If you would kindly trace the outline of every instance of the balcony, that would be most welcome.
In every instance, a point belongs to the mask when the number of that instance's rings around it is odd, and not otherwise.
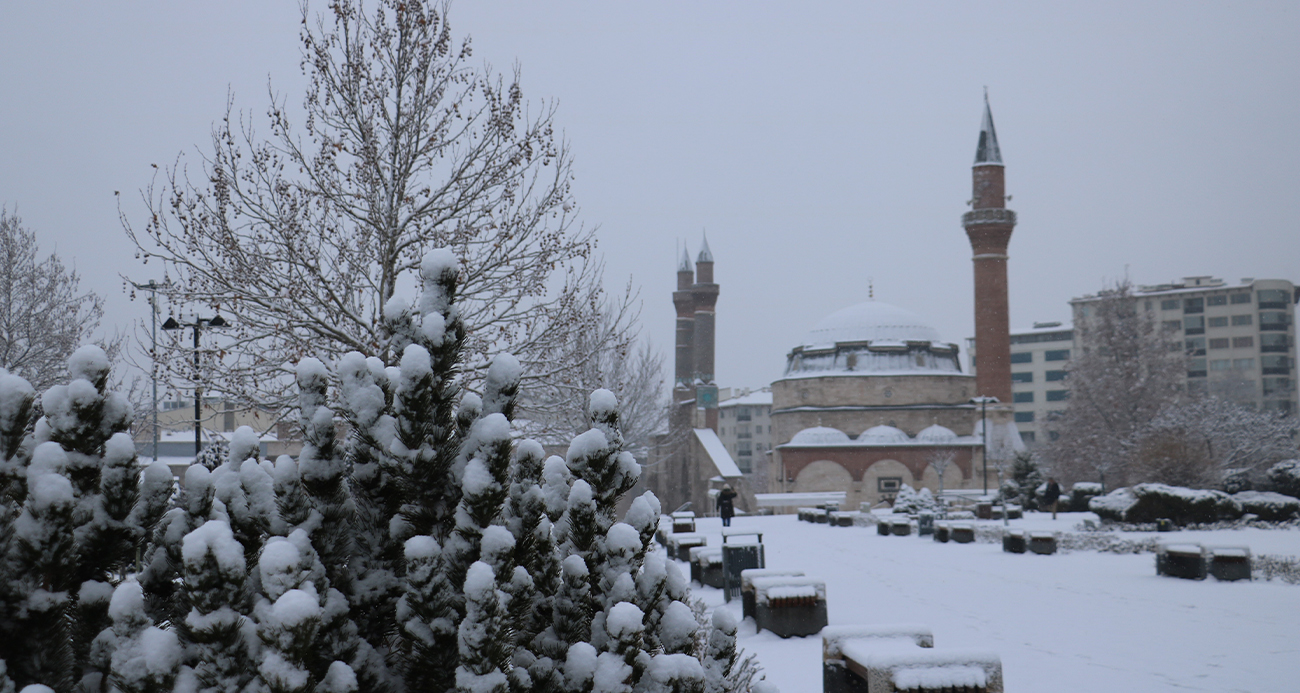
[[[962,221],[962,226],[982,225],[987,224],[1016,225],[1016,213],[1010,209],[1000,208],[990,208],[973,210],[963,214]]]

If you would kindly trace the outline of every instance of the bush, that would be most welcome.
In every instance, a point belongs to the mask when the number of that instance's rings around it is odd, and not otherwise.
[[[1246,491],[1234,495],[1233,499],[1239,504],[1243,512],[1257,515],[1262,521],[1283,521],[1300,517],[1300,499],[1291,496],[1270,492]]]
[[[1093,498],[1102,495],[1102,484],[1093,482],[1078,482],[1073,485],[1068,502],[1068,510],[1071,512],[1087,512],[1090,508],[1090,502]]]
[[[1119,522],[1139,523],[1154,522],[1160,519],[1168,519],[1180,525],[1238,519],[1243,513],[1242,506],[1231,495],[1215,490],[1190,489],[1159,484],[1139,484],[1129,488],[1118,489],[1105,496],[1093,498],[1088,507],[1103,519]]]
[[[1292,459],[1277,463],[1266,472],[1273,491],[1293,497],[1300,497],[1300,460]]]

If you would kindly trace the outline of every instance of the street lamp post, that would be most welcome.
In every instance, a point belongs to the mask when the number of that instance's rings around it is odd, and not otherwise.
[[[157,314],[156,291],[164,286],[152,280],[144,284],[130,282],[135,289],[148,291],[152,294],[150,298],[151,314],[151,360],[153,364],[151,368],[152,382],[152,420],[153,432],[152,441],[153,445],[152,456],[154,461],[158,461],[159,436],[158,413],[158,385],[156,361],[157,357]]]
[[[998,398],[990,396],[979,396],[970,399],[969,402],[981,405],[981,427],[983,439],[983,448],[982,452],[983,464],[983,484],[984,496],[988,495],[987,475],[988,455],[987,404],[999,402]]]
[[[201,380],[199,376],[200,368],[200,332],[204,327],[215,328],[223,328],[228,324],[219,314],[211,318],[196,318],[193,323],[180,323],[170,316],[161,328],[165,330],[175,330],[189,328],[193,330],[194,364],[195,366],[194,413],[195,449],[196,458],[201,452]]]

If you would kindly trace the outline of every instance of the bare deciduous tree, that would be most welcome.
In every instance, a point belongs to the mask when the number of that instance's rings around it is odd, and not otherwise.
[[[227,108],[196,180],[179,161],[144,192],[149,219],[137,229],[123,212],[123,225],[145,261],[162,260],[170,279],[165,293],[173,307],[222,311],[232,324],[222,339],[223,376],[207,388],[254,405],[290,409],[289,366],[308,354],[331,356],[354,350],[393,361],[381,319],[387,303],[430,247],[451,247],[462,261],[461,312],[470,334],[465,353],[480,356],[465,366],[472,380],[498,351],[515,353],[529,374],[524,393],[560,386],[595,353],[627,353],[633,341],[631,295],[617,297],[616,324],[603,323],[606,297],[592,231],[576,221],[569,150],[553,127],[554,104],[525,102],[517,69],[510,79],[471,64],[469,39],[454,39],[444,5],[413,0],[377,0],[374,4],[337,0],[318,18],[303,7],[303,69],[310,82],[297,120],[283,98],[271,97],[268,138],[258,134],[252,117]],[[187,381],[188,345],[177,338],[161,348],[160,361],[173,381]],[[572,350],[575,334],[595,342]]]
[[[1081,347],[1068,365],[1070,404],[1059,425],[1059,438],[1050,445],[1050,456],[1061,477],[1074,480],[1100,480],[1103,484],[1126,485],[1134,453],[1135,434],[1177,398],[1186,358],[1178,344],[1166,336],[1152,313],[1142,309],[1127,278],[1098,293],[1095,299],[1085,303],[1075,325]]]
[[[1229,476],[1260,477],[1262,471],[1274,463],[1295,456],[1297,420],[1279,413],[1257,412],[1223,399],[1209,397],[1169,405],[1136,434],[1134,475],[1141,480],[1195,488],[1220,487]]]
[[[38,393],[66,379],[66,363],[73,350],[91,341],[103,315],[103,301],[97,294],[80,289],[80,278],[75,269],[66,267],[56,253],[41,259],[35,233],[24,226],[20,217],[0,207],[0,366],[28,380]],[[118,340],[100,343],[112,358],[118,350]]]

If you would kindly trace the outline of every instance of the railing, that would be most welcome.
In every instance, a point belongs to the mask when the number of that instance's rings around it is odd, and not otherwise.
[[[1007,224],[1012,225],[1016,224],[1016,213],[1010,209],[1000,208],[989,208],[972,210],[963,214],[962,221],[963,226],[990,224]]]

